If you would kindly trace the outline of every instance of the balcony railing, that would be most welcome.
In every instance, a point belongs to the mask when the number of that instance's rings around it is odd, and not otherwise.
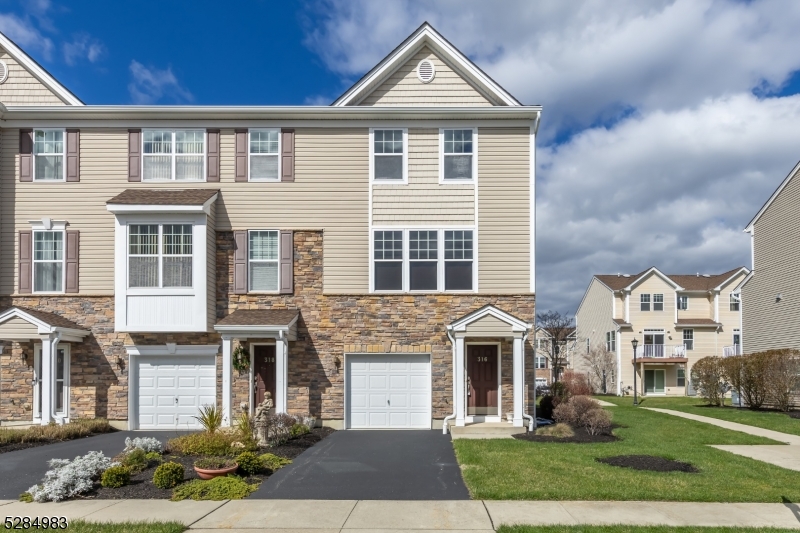
[[[653,345],[647,344],[649,345],[639,345],[636,350],[636,358],[663,358],[686,357],[686,349],[684,345],[663,345],[659,344]]]
[[[736,345],[723,347],[723,357],[726,357],[742,355],[741,344]]]

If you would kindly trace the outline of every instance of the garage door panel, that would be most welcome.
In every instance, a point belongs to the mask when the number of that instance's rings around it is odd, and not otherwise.
[[[387,412],[376,411],[372,411],[368,413],[368,419],[369,421],[368,426],[374,428],[381,428],[389,426]]]
[[[408,395],[402,394],[391,394],[390,397],[390,403],[391,409],[403,409],[409,406],[409,401]]]
[[[198,385],[201,389],[205,389],[216,388],[216,376],[207,376],[209,377],[200,376],[199,379],[199,385]]]
[[[384,389],[387,387],[388,377],[387,375],[374,375],[372,374],[368,376],[369,388],[371,390],[380,389]]]
[[[423,390],[427,391],[429,387],[430,382],[430,378],[426,375],[422,376],[418,375],[413,375],[408,378],[410,382],[409,387],[410,389],[418,391]]]
[[[354,374],[351,378],[351,383],[353,390],[361,390],[366,389],[367,380],[367,376],[363,375],[356,375]]]
[[[369,408],[376,408],[381,409],[386,407],[387,403],[387,399],[385,394],[369,394]]]
[[[397,389],[406,390],[409,386],[409,376],[405,375],[390,375],[389,378],[390,388],[394,390]]]
[[[413,412],[413,410],[410,414],[410,418],[409,425],[412,427],[417,427],[430,426],[431,421],[430,416],[428,412]]]
[[[429,362],[424,362],[419,361],[417,362],[409,362],[409,370],[413,372],[422,372],[427,374],[429,367]]]
[[[429,398],[427,394],[409,394],[409,407],[416,409],[426,409],[429,404]]]

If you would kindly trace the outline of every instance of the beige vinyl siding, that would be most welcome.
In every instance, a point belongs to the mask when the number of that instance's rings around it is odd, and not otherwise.
[[[612,303],[614,299],[613,292],[596,278],[592,278],[581,305],[576,314],[577,330],[578,353],[585,353],[585,342],[588,337],[591,346],[605,346],[606,338],[606,332],[612,331],[616,333],[617,326],[612,319]],[[581,372],[586,372],[585,363],[580,356],[574,359],[574,367]]]
[[[800,234],[800,171],[793,176],[756,223],[754,229],[754,275],[743,287],[743,351],[750,353],[771,349],[788,348],[800,349],[800,276],[798,272],[800,261],[800,244],[797,239]],[[782,296],[781,302],[775,301],[778,294]]]
[[[530,248],[531,244],[530,225],[530,128],[480,128],[478,136],[478,229],[479,289],[480,293],[530,293]]]
[[[216,303],[217,299],[216,294],[216,254],[217,250],[216,239],[216,203],[213,203],[210,207],[209,213],[207,217],[207,270],[206,274],[207,278],[206,282],[207,286],[207,305],[208,331],[213,331],[213,327],[216,322]]]
[[[7,106],[30,105],[67,105],[60,98],[10,56],[5,49],[0,48],[0,60],[6,63],[9,72],[7,80],[0,85],[0,102]]]
[[[3,339],[19,339],[23,338],[38,339],[38,327],[19,317],[13,317],[0,324],[0,333],[2,333]]]
[[[221,183],[153,182],[131,183],[127,182],[127,130],[81,128],[81,174],[79,183],[19,183],[18,130],[3,130],[0,145],[0,242],[4,250],[14,250],[13,259],[5,254],[0,273],[0,292],[7,295],[16,291],[17,251],[16,231],[30,228],[29,221],[48,217],[69,222],[69,229],[81,230],[80,285],[82,295],[112,294],[114,286],[114,215],[106,210],[106,201],[128,188],[193,188],[200,187],[222,189],[215,214],[216,230],[273,228],[278,229],[324,229],[325,291],[337,293],[367,292],[368,288],[368,132],[367,128],[335,129],[296,129],[296,181],[283,183],[234,183],[233,130],[223,130],[221,136]]]
[[[619,318],[624,320],[625,316],[625,297],[623,292],[619,294],[615,294],[614,301],[613,318]]]
[[[733,343],[733,329],[741,329],[741,311],[730,311],[730,294],[744,278],[747,274],[742,273],[721,288],[719,299],[719,321],[722,325],[720,332],[721,337],[720,341],[722,346],[731,346]]]
[[[373,183],[373,225],[474,225],[474,184],[461,184],[439,185],[439,129],[408,129],[408,184]]]
[[[678,319],[684,319],[695,318],[714,319],[714,296],[706,293],[701,294],[695,293],[682,294],[688,297],[688,308],[685,310],[678,310]],[[669,296],[674,299],[674,292]]]
[[[467,326],[465,336],[476,337],[504,337],[513,334],[511,326],[503,321],[493,316],[484,316],[484,317],[472,323]]]
[[[407,62],[396,71],[385,81],[360,101],[357,105],[374,106],[492,106],[492,103],[431,51],[428,47],[423,47]],[[417,64],[424,59],[428,59],[434,64],[435,76],[433,80],[425,85],[417,77]]]
[[[643,328],[662,328],[668,331],[674,327],[675,315],[675,289],[655,273],[651,273],[645,280],[635,286],[631,293],[629,314],[630,322],[637,331]],[[653,311],[653,294],[664,294],[664,311]],[[640,296],[643,292],[651,295],[650,311],[641,311]],[[681,344],[676,342],[671,342],[665,338],[665,344]]]

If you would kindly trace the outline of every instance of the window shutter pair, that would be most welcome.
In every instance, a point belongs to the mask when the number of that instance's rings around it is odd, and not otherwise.
[[[280,155],[281,163],[281,181],[288,182],[293,182],[295,174],[294,161],[295,163],[295,134],[294,129],[282,129],[280,134],[281,136],[281,151]],[[248,177],[249,152],[248,139],[248,130],[244,129],[237,129],[235,132],[235,182],[248,182]]]
[[[247,294],[249,289],[248,276],[248,231],[234,231],[234,238],[235,247],[234,254],[234,265],[233,294]],[[281,230],[279,234],[279,244],[280,254],[278,267],[279,277],[279,294],[293,294],[293,231],[287,231]]]
[[[66,129],[66,182],[80,182],[80,131],[76,129]],[[33,129],[20,129],[19,151],[20,155],[20,182],[32,182],[34,177],[33,158]]]
[[[79,264],[80,232],[76,230],[67,230],[64,255],[65,281],[64,293],[79,293]],[[33,269],[33,260],[32,231],[19,231],[18,294],[32,294]]]

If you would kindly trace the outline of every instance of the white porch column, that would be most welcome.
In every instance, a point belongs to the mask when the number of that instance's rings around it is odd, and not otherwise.
[[[288,366],[287,362],[288,352],[288,341],[281,330],[280,336],[276,341],[276,386],[275,413],[286,413],[288,402],[287,400],[288,390],[287,386],[288,382]]]
[[[466,396],[465,356],[465,337],[456,337],[456,353],[454,373],[453,377],[454,383],[454,397],[456,418],[455,419],[455,426],[465,426]]]
[[[39,386],[42,392],[41,405],[41,424],[46,425],[53,421],[54,406],[55,400],[55,374],[56,376],[55,363],[58,343],[60,339],[60,334],[41,335],[42,344],[41,353],[41,373]]]
[[[513,339],[513,427],[523,427],[524,397],[524,346],[522,337],[518,336]]]
[[[225,427],[230,427],[232,422],[232,351],[233,337],[222,335],[222,403],[223,421],[222,425]]]

